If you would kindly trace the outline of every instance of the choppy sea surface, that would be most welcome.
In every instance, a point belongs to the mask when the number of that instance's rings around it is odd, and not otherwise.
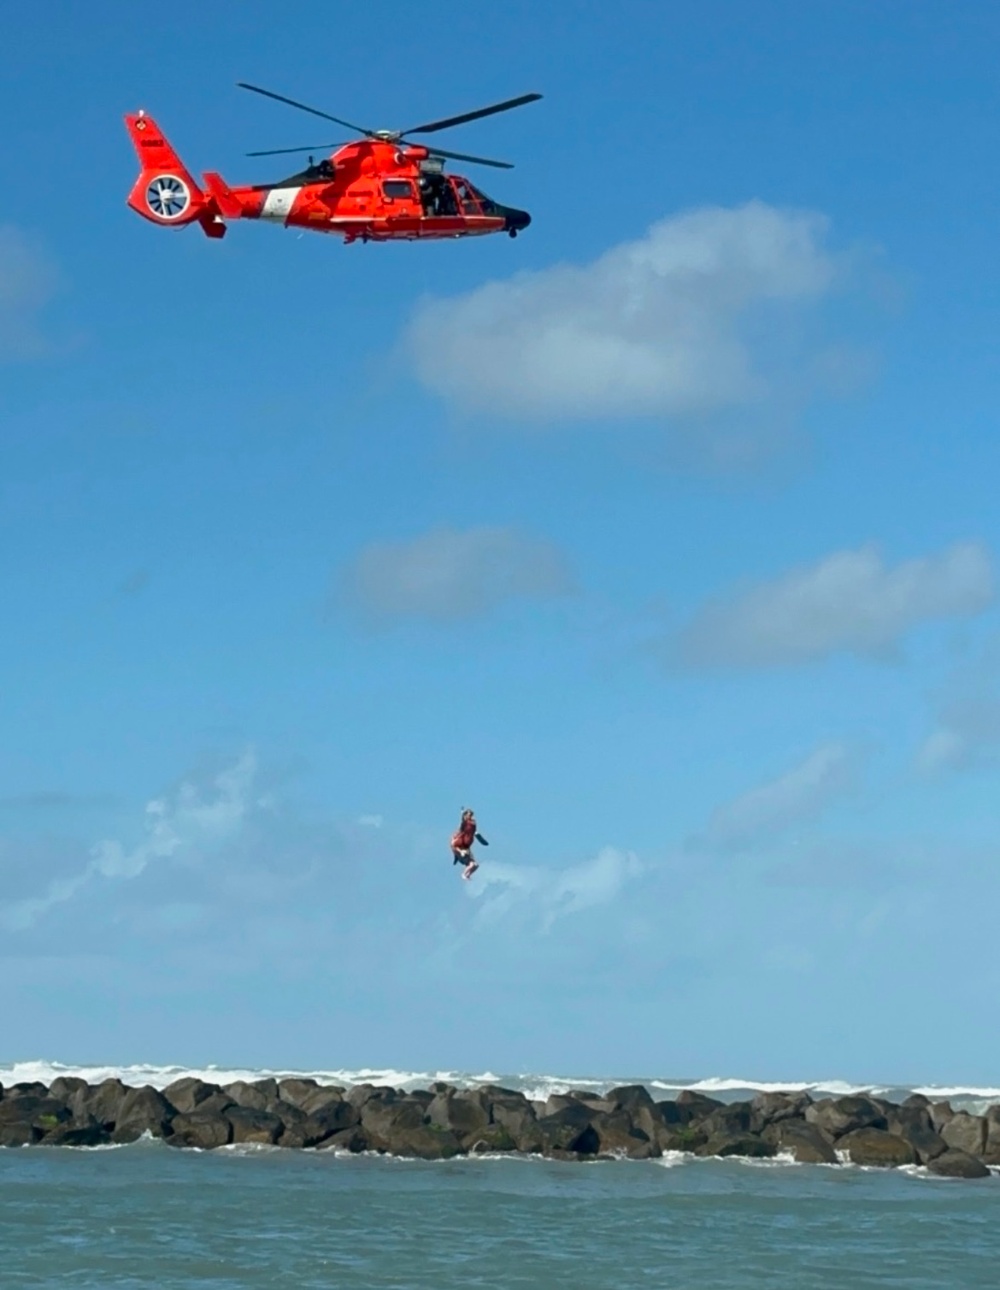
[[[0,1284],[14,1288],[71,1287],[87,1290],[148,1287],[160,1290],[341,1287],[450,1290],[454,1287],[571,1287],[575,1290],[627,1290],[631,1287],[737,1290],[754,1287],[838,1290],[856,1287],[976,1289],[1000,1285],[1000,1177],[973,1183],[931,1178],[918,1169],[887,1171],[801,1165],[786,1161],[699,1160],[674,1154],[659,1161],[572,1163],[505,1157],[482,1157],[430,1163],[256,1147],[224,1148],[214,1152],[177,1151],[149,1139],[123,1148],[0,1150]],[[643,1082],[660,1098],[691,1086],[731,1099],[764,1088],[802,1087],[839,1093],[859,1087],[838,1082],[762,1084],[737,1080],[588,1079],[490,1073],[375,1071],[277,1071],[136,1067],[81,1068],[41,1062],[0,1065],[0,1083],[77,1074],[94,1082],[109,1075],[161,1087],[191,1072],[215,1081],[308,1073],[327,1083],[377,1082],[416,1088],[442,1077],[454,1083],[501,1082],[536,1096],[571,1088],[602,1089],[622,1082]],[[972,1107],[1000,1101],[1000,1089],[931,1089],[930,1094]],[[886,1085],[880,1090],[896,1099],[911,1089]]]

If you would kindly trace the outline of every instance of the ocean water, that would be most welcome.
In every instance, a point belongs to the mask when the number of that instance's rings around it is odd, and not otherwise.
[[[481,1157],[433,1163],[254,1147],[225,1148],[214,1152],[178,1151],[150,1139],[125,1147],[89,1149],[35,1148],[0,1150],[0,1285],[14,1289],[70,1287],[86,1290],[149,1287],[159,1290],[338,1287],[448,1290],[452,1287],[571,1287],[576,1290],[791,1288],[893,1287],[974,1290],[1000,1285],[1000,1177],[974,1183],[935,1179],[921,1172],[797,1165],[787,1161],[698,1160],[676,1154],[659,1161],[572,1163],[505,1157]],[[606,1087],[613,1082],[524,1075],[533,1088]],[[438,1073],[368,1072],[369,1077],[399,1086],[429,1082]],[[148,1082],[163,1084],[188,1070],[145,1067]],[[991,1090],[953,1090],[953,1100],[989,1101]],[[99,1079],[96,1068],[48,1068],[37,1077],[73,1072]],[[218,1082],[263,1071],[207,1071]],[[27,1075],[21,1066],[0,1069],[2,1083]],[[108,1068],[131,1083],[144,1082],[134,1069]],[[357,1082],[362,1072],[339,1072],[341,1082]]]

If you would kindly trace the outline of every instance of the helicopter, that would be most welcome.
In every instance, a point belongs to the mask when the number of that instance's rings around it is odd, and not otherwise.
[[[446,159],[503,169],[512,169],[511,163],[440,149],[410,140],[413,135],[426,135],[519,107],[542,98],[534,92],[457,115],[398,131],[362,127],[262,87],[238,81],[239,87],[335,123],[360,137],[347,142],[252,152],[245,155],[257,157],[333,150],[318,163],[312,155],[305,169],[275,183],[230,187],[217,172],[205,172],[200,187],[151,116],[141,110],[124,118],[142,170],[127,198],[128,206],[150,222],[167,228],[198,223],[209,238],[223,238],[230,220],[257,219],[297,229],[341,235],[345,243],[457,238],[503,232],[514,238],[532,222],[528,212],[496,202],[462,176],[444,173]]]

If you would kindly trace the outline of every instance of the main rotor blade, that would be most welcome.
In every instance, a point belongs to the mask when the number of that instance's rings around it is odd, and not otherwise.
[[[489,166],[495,168],[510,169],[514,168],[512,163],[475,156],[433,148],[428,149],[431,156]]]
[[[502,112],[541,99],[543,95],[536,93],[530,93],[491,106],[410,128],[400,133],[406,135],[420,133],[424,134],[434,132]]]
[[[372,135],[373,131],[326,113],[287,97],[257,86],[238,81],[237,86],[284,103],[342,126],[366,136]]]
[[[329,144],[327,145],[314,145],[273,150],[255,151],[243,154],[248,157],[255,157],[279,155],[302,152],[309,152],[314,153],[326,151],[341,145],[335,144]]]

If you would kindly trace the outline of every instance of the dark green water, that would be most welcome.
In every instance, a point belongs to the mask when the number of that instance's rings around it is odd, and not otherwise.
[[[276,1151],[189,1153],[145,1142],[118,1150],[0,1149],[0,1283],[5,1287],[149,1288],[399,1288],[490,1287],[628,1290],[632,1287],[710,1288],[785,1287],[796,1290],[892,1287],[973,1290],[1000,1286],[1000,1181],[949,1183],[900,1173],[711,1161],[678,1164],[609,1162],[579,1165],[516,1159],[467,1160],[435,1164]]]

